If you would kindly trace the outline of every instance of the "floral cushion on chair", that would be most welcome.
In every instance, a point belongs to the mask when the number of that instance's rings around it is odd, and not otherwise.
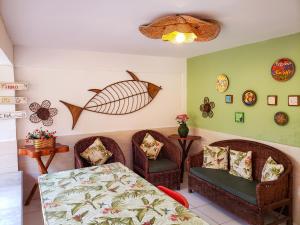
[[[253,180],[252,175],[252,153],[251,151],[245,152],[230,150],[230,169],[229,173],[235,176],[241,177],[249,180]]]
[[[202,167],[207,168],[215,169],[228,170],[228,152],[229,148],[227,147],[207,146],[203,146],[203,156],[204,158]]]
[[[146,134],[141,145],[140,144],[141,149],[145,152],[148,159],[151,159],[156,160],[156,159],[164,144],[156,140],[148,133],[146,133]]]
[[[263,168],[262,173],[261,181],[263,182],[268,181],[273,181],[278,179],[280,175],[284,172],[284,166],[281,164],[279,164],[270,156],[267,160]]]
[[[88,161],[93,165],[101,165],[105,163],[112,155],[112,153],[105,148],[105,147],[99,138],[97,138],[88,148],[81,153],[79,155]]]

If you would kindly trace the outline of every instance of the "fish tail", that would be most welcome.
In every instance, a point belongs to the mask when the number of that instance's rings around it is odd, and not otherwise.
[[[72,116],[73,121],[72,128],[73,130],[83,110],[83,108],[81,107],[70,104],[61,100],[59,101],[64,104],[69,110]]]

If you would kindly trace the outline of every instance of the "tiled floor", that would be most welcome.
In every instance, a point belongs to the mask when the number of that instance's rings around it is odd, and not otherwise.
[[[249,224],[245,222],[237,217],[233,214],[218,206],[213,203],[204,197],[200,195],[197,193],[188,193],[187,182],[187,180],[185,180],[181,187],[180,193],[184,195],[187,199],[189,202],[190,206],[190,210],[192,211],[211,225],[220,225],[218,224],[227,225],[246,225]]]
[[[211,225],[220,225],[218,224],[227,225],[246,225],[247,223],[241,220],[234,215],[227,211],[219,207],[211,202],[205,198],[196,193],[191,193],[193,194],[188,193],[186,180],[182,185],[180,192],[187,198],[190,204],[190,209],[206,221]],[[40,202],[39,200],[33,200],[30,205],[24,208],[24,225],[43,225],[43,221]]]

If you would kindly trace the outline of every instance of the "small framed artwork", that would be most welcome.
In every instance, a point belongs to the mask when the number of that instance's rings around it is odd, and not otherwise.
[[[277,104],[277,99],[278,99],[277,95],[268,95],[267,98],[267,104],[270,105],[276,106]]]
[[[238,123],[244,123],[244,112],[235,112],[235,122]]]
[[[225,103],[230,104],[234,103],[233,102],[233,95],[226,95],[225,98]]]
[[[300,95],[289,95],[288,98],[288,106],[300,106]]]

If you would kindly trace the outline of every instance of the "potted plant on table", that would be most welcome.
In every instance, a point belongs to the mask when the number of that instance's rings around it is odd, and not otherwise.
[[[27,144],[28,143],[32,143],[35,148],[40,148],[53,147],[55,146],[56,136],[55,137],[56,131],[52,131],[44,130],[41,128],[39,129],[37,129],[32,132],[28,132],[26,139]]]
[[[180,114],[182,115],[177,115],[176,119],[179,125],[178,129],[178,133],[180,137],[184,138],[188,136],[189,130],[189,129],[186,123],[187,122],[189,118],[187,114]]]

